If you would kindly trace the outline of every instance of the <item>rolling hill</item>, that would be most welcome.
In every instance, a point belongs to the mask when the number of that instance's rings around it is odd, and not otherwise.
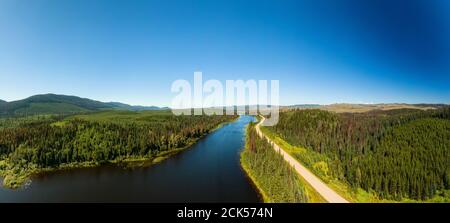
[[[320,107],[320,109],[331,111],[339,113],[344,113],[348,112],[353,113],[362,113],[370,111],[375,111],[379,110],[384,111],[390,110],[405,109],[428,110],[441,108],[447,106],[444,104],[414,104],[396,103],[374,104],[355,104],[339,103],[334,104],[326,105]]]
[[[137,105],[135,106],[122,103],[118,102],[109,102],[105,104],[107,104],[115,108],[125,110],[136,111],[153,110],[161,110],[170,109],[167,107],[147,106],[141,106]]]
[[[0,101],[0,116],[26,115],[43,114],[70,114],[103,110],[111,110],[115,109],[120,110],[130,110],[134,111],[147,110],[158,110],[165,109],[153,106],[148,107],[142,106],[133,106],[116,102],[109,102],[107,103],[80,97],[54,94],[43,94],[41,95],[35,95],[22,100],[14,101],[10,102]]]
[[[385,111],[402,109],[421,110],[439,109],[447,106],[447,104],[424,104],[426,103],[418,104],[394,103],[367,104],[338,103],[325,105],[313,104],[303,104],[284,106],[279,107],[284,111],[299,109],[319,109],[339,113],[363,113],[373,111]]]

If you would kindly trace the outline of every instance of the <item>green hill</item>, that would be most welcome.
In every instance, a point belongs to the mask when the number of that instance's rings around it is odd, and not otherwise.
[[[164,107],[150,106],[135,106],[122,103],[118,102],[109,102],[105,104],[107,104],[117,109],[124,110],[136,111],[153,110],[164,110],[169,109],[168,107]]]
[[[73,96],[60,95],[50,94],[45,94],[43,95],[37,95],[21,100],[3,103],[0,104],[0,115],[6,116],[15,115],[30,115],[37,114],[60,113],[58,114],[75,113],[85,111],[91,111],[103,109],[113,108],[112,106],[101,102],[79,97]]]
[[[156,107],[132,106],[126,104],[113,102],[106,103],[90,99],[73,96],[50,94],[43,94],[29,97],[25,99],[11,102],[0,101],[0,116],[28,115],[45,114],[70,114],[94,111],[115,109],[120,110],[160,110]]]

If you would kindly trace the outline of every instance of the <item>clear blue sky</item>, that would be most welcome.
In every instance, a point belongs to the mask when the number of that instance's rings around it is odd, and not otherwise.
[[[11,101],[42,93],[53,93],[75,95],[105,101],[118,101],[133,104],[167,106],[174,95],[170,91],[171,83],[177,79],[192,80],[194,71],[202,71],[205,79],[280,79],[281,104],[350,102],[356,103],[405,102],[450,103],[450,0],[417,0],[362,1],[356,0],[236,1],[159,0],[155,1],[43,0],[0,0],[0,99]]]

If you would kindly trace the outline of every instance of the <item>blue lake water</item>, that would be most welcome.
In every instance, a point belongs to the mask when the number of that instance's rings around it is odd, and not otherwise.
[[[64,171],[59,171],[32,178],[31,184],[23,188],[15,190],[0,188],[0,202],[260,202],[260,197],[240,166],[239,155],[244,146],[245,134],[245,126],[254,119],[250,116],[242,116],[236,121],[225,125],[221,128],[204,137],[191,147],[157,164],[147,167],[128,169],[122,167],[110,165],[92,168],[87,168]]]

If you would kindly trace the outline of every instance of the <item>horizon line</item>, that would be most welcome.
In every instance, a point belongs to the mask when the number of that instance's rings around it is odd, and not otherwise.
[[[373,105],[404,104],[408,105],[427,104],[431,104],[429,105],[436,104],[449,105],[449,102],[420,102],[416,103],[400,102],[334,102],[330,103],[302,103],[284,104],[276,105],[264,104],[260,104],[228,105],[221,105],[213,107],[206,107],[209,108],[230,107],[231,106],[258,106],[262,105],[267,106],[273,106],[286,107],[293,106],[310,105],[314,105],[323,106],[339,104],[356,105]],[[44,93],[40,94],[36,94],[20,99],[9,101],[3,100],[8,103],[24,100],[33,96],[46,95],[66,96],[75,97],[96,101],[104,103],[119,103],[126,104],[132,106],[137,106],[150,107],[152,106],[162,108],[168,108],[173,109],[169,106],[160,105],[152,104],[148,105],[140,104],[134,104],[125,102],[117,101],[104,101],[75,95],[71,95],[52,93]],[[199,108],[198,106],[194,108]],[[205,107],[200,107],[203,108]]]

